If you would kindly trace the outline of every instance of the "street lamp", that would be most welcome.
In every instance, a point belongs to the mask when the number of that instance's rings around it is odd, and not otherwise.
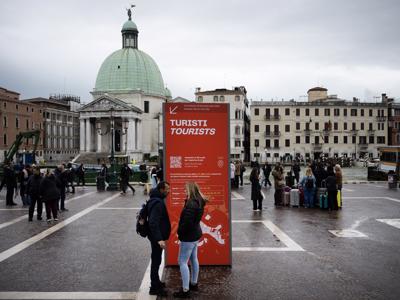
[[[111,107],[110,112],[110,117],[111,137],[111,147],[110,166],[111,164],[110,170],[109,183],[108,190],[110,191],[114,191],[119,189],[118,185],[116,172],[115,165],[115,138],[114,117],[114,109],[115,108]]]

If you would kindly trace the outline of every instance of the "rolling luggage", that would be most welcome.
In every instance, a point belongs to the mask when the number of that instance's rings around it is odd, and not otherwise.
[[[97,176],[96,181],[97,191],[105,191],[105,177],[103,176]]]
[[[304,188],[303,190],[302,186],[299,185],[299,206],[304,206]]]
[[[322,209],[328,209],[328,197],[327,193],[323,193],[325,194],[321,194],[319,200],[319,207]]]
[[[299,189],[292,189],[290,192],[290,200],[292,207],[299,207]]]
[[[292,193],[288,192],[285,191],[284,193],[283,200],[283,205],[286,206],[290,206],[290,194]]]

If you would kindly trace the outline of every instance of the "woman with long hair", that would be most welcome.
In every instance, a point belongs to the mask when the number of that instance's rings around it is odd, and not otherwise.
[[[316,188],[316,180],[314,176],[310,167],[306,167],[305,175],[300,182],[301,186],[303,187],[304,193],[304,207],[307,208],[313,208],[314,206],[314,195]]]
[[[178,229],[178,236],[180,243],[178,261],[182,278],[182,287],[179,291],[174,293],[174,297],[179,298],[190,298],[190,291],[198,291],[198,283],[199,265],[197,256],[198,242],[202,235],[202,232],[200,222],[204,212],[204,208],[208,200],[201,192],[197,183],[193,182],[187,182],[185,186],[186,197],[184,206],[181,212]],[[191,277],[189,270],[188,263],[189,259],[191,264]]]
[[[251,189],[251,199],[253,202],[253,211],[262,210],[262,205],[263,197],[261,193],[261,187],[259,179],[259,170],[257,167],[253,167],[253,168],[250,175]]]

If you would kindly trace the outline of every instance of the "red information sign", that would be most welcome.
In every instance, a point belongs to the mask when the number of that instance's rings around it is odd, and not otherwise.
[[[165,103],[164,108],[164,156],[166,179],[170,184],[171,190],[166,202],[172,227],[171,235],[167,245],[166,258],[166,265],[176,265],[179,251],[179,241],[177,235],[177,229],[180,215],[186,195],[184,189],[186,181],[194,181],[199,185],[201,190],[209,199],[201,223],[203,235],[199,242],[198,255],[200,265],[231,265],[231,225],[230,204],[229,165],[229,104],[169,103]]]

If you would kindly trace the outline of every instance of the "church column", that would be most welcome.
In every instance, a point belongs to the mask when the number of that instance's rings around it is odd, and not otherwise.
[[[87,118],[86,121],[86,138],[85,136],[86,142],[86,152],[90,152],[92,148],[91,141],[91,127],[90,118]]]
[[[121,126],[121,152],[124,153],[126,152],[127,148],[126,146],[127,144],[128,133],[126,129],[125,130],[126,124],[125,125],[126,121],[125,119],[122,119]]]
[[[98,118],[96,121],[97,140],[97,152],[102,152],[102,135],[101,137],[102,125],[101,118]]]
[[[136,136],[135,131],[135,121],[133,118],[129,118],[128,121],[127,141],[127,150],[132,152],[133,151],[135,150],[135,140]]]
[[[139,119],[137,119],[137,150],[142,151],[143,151],[142,140],[142,121]]]
[[[85,150],[85,119],[80,119],[80,152],[84,152]]]

